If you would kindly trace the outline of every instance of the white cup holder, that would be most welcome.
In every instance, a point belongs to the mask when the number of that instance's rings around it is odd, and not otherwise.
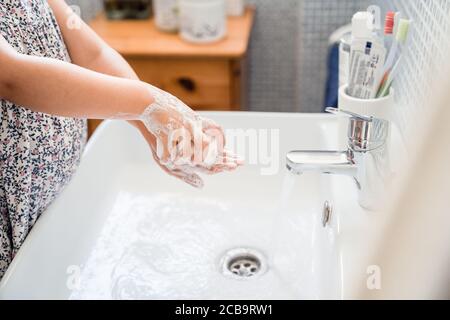
[[[348,95],[347,90],[348,86],[346,84],[340,88],[339,93],[339,99],[338,101],[339,109],[345,110],[365,116],[372,116],[377,118],[386,120],[391,121],[391,117],[392,111],[394,107],[394,89],[390,88],[390,94],[386,97],[374,99],[360,99],[352,97]]]

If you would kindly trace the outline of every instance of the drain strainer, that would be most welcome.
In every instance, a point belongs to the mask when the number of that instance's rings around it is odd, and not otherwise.
[[[249,279],[263,274],[267,271],[267,266],[265,262],[265,258],[262,254],[255,250],[252,249],[239,248],[228,251],[221,261],[223,274],[230,277],[237,279]]]

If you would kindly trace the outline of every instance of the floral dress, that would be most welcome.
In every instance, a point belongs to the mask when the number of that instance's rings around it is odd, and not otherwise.
[[[86,139],[86,120],[58,117],[31,111],[24,106],[16,105],[8,101],[0,99],[0,112],[1,116],[0,131],[0,280],[38,218],[69,181],[79,163]],[[71,61],[59,28],[51,10],[45,0],[0,0],[0,33],[17,51],[28,55],[48,57],[65,61]]]

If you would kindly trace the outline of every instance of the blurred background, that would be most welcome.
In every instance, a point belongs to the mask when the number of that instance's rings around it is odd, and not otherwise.
[[[366,9],[371,2],[363,0],[285,0],[281,1],[265,0],[249,0],[245,2],[256,7],[255,18],[250,40],[248,56],[249,67],[248,100],[248,110],[257,111],[304,112],[321,112],[323,108],[327,65],[327,51],[329,44],[329,37],[337,28],[349,23],[353,14],[357,11]],[[81,9],[81,14],[86,21],[93,19],[103,7],[103,0],[68,0],[69,3],[79,5]]]
[[[442,71],[450,45],[448,36],[450,29],[450,0],[338,0],[285,0],[281,1],[265,0],[225,0],[230,3],[243,2],[248,8],[242,15],[228,17],[228,31],[224,39],[208,44],[196,44],[185,41],[175,34],[156,30],[152,22],[120,22],[108,20],[102,13],[104,6],[103,0],[67,0],[71,4],[79,6],[82,16],[106,41],[127,58],[143,80],[160,86],[183,99],[194,108],[200,110],[235,110],[293,112],[321,112],[329,103],[326,95],[327,81],[336,70],[330,68],[330,52],[336,39],[336,30],[350,23],[353,13],[367,9],[369,5],[380,6],[382,18],[388,10],[401,11],[405,17],[414,21],[404,50],[403,61],[394,84],[396,91],[396,107],[392,118],[404,136],[424,123],[423,119],[429,116],[423,107],[436,88],[433,82]],[[173,0],[158,0],[167,3]],[[337,96],[336,88],[331,89]],[[191,0],[181,2],[196,2]]]

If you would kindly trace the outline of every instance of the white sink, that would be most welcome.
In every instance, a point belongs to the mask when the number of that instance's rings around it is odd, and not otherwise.
[[[276,156],[280,166],[277,175],[260,175],[266,165],[248,165],[233,173],[205,178],[205,189],[197,190],[166,175],[154,164],[148,147],[136,130],[124,122],[112,121],[103,124],[88,145],[81,165],[75,177],[60,197],[39,220],[11,265],[0,286],[0,298],[107,299],[294,299],[339,298],[345,297],[345,257],[339,239],[343,211],[349,216],[361,211],[356,204],[356,189],[349,177],[336,178],[315,175],[291,176],[285,168],[285,156],[288,151],[296,149],[335,149],[341,147],[338,137],[338,122],[333,116],[265,113],[205,113],[228,129],[255,129],[262,141],[264,130],[278,129],[280,144]],[[246,279],[223,274],[223,258],[227,251],[236,248],[256,250],[267,270]],[[335,202],[335,211],[329,226],[322,227],[322,211],[325,200]],[[340,200],[335,200],[336,188],[340,194]]]

